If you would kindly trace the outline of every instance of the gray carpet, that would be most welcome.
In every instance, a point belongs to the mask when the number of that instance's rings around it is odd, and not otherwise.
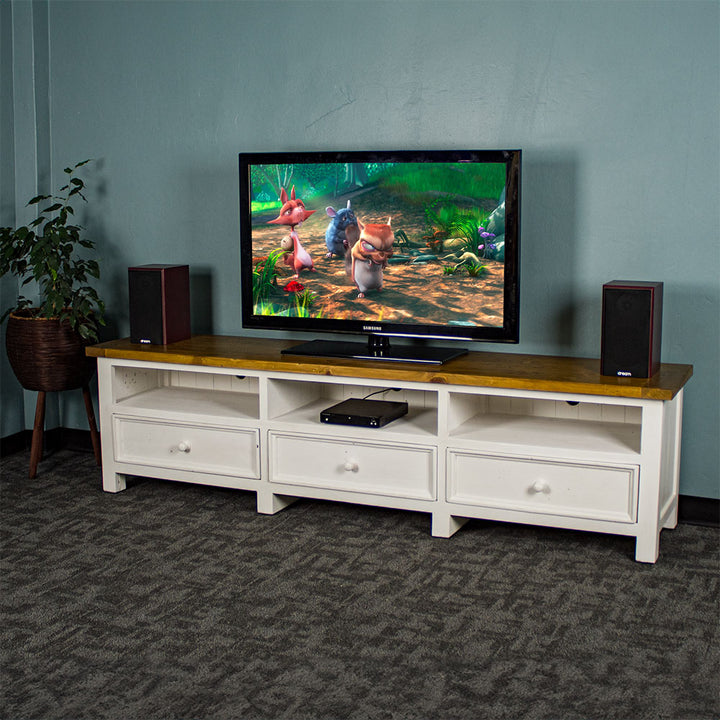
[[[2,596],[0,717],[6,720],[73,718],[164,719],[493,719],[703,720],[720,717],[719,530],[687,525],[663,532],[657,565],[635,564],[633,539],[471,520],[450,540],[431,538],[429,515],[303,500],[273,517],[256,515],[254,494],[144,479],[134,480],[123,494],[103,494],[91,455],[64,450],[42,461],[37,480],[26,479],[28,454],[15,454],[1,461]]]

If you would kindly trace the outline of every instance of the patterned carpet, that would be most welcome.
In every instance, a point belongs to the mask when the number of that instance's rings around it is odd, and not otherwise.
[[[32,720],[65,718],[306,720],[319,719],[459,719],[706,720],[720,717],[720,534],[716,528],[685,525],[663,533],[657,565],[635,564],[633,539],[471,520],[450,540],[431,538],[429,515],[302,500],[272,518],[255,514],[255,494],[144,479],[134,480],[123,494],[104,494],[91,455],[64,450],[42,461],[37,479],[27,480],[27,453],[2,459],[0,494],[2,544],[0,717],[6,720]]]

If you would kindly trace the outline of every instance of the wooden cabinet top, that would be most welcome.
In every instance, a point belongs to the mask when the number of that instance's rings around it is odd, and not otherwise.
[[[88,347],[87,356],[211,367],[233,368],[394,381],[402,381],[584,394],[660,400],[671,400],[692,376],[692,365],[662,364],[660,370],[649,379],[601,376],[599,359],[572,358],[496,352],[472,352],[440,365],[398,362],[328,358],[312,358],[281,354],[281,350],[294,345],[297,341],[229,336],[202,335],[165,346],[136,344],[125,338]]]

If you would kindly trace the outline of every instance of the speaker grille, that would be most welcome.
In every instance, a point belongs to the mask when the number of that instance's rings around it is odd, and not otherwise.
[[[163,311],[161,298],[162,294],[162,274],[158,272],[130,268],[128,273],[130,326],[131,343],[140,343],[163,344]]]

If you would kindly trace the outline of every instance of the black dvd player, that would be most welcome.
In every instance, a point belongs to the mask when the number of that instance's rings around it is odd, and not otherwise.
[[[321,423],[378,428],[386,425],[394,420],[407,414],[409,405],[405,402],[364,399],[348,399],[324,410],[320,414]]]

